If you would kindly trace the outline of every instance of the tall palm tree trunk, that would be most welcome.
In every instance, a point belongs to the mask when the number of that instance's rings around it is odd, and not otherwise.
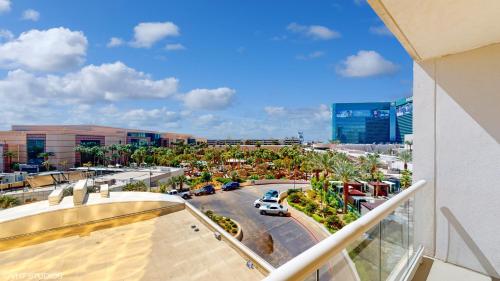
[[[344,201],[343,208],[343,213],[346,214],[347,214],[348,207],[348,183],[346,182],[344,182],[343,191],[343,197]]]

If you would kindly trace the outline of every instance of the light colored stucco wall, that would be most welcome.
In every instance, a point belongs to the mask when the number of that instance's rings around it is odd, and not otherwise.
[[[46,133],[46,151],[55,153],[49,159],[51,164],[59,169],[73,167],[75,163],[75,134],[63,133]]]
[[[427,179],[430,183],[425,195],[428,200],[416,200],[416,240],[429,247],[427,253],[433,252],[436,258],[495,277],[500,279],[500,189],[498,185],[500,180],[500,43],[486,47],[414,65],[414,145],[414,179]]]
[[[25,163],[27,161],[26,134],[25,132],[14,132],[8,131],[6,132],[0,132],[0,142],[8,145],[8,150],[15,152],[15,157],[13,157],[12,161],[15,162]]]

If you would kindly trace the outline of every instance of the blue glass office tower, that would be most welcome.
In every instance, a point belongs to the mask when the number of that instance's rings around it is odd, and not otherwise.
[[[408,134],[412,134],[413,130],[413,100],[411,96],[407,98],[403,98],[395,101],[392,105],[395,111],[395,142],[400,143],[404,143],[404,136]]]
[[[386,143],[390,142],[390,116],[391,102],[377,102],[375,103],[336,103],[332,105],[332,120],[333,126],[332,135],[332,139],[340,141],[342,143]]]
[[[336,103],[332,104],[332,140],[336,140],[342,143],[362,144],[401,143],[404,141],[404,134],[412,134],[412,97],[404,99],[401,99],[394,102],[349,103]]]

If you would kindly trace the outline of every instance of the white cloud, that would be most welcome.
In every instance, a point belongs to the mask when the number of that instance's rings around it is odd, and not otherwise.
[[[111,37],[109,41],[106,46],[109,48],[117,47],[123,45],[124,41],[120,38],[116,37]]]
[[[131,44],[132,46],[140,48],[148,48],[158,41],[162,39],[168,37],[181,35],[178,26],[171,22],[146,22],[144,23],[140,23],[134,27],[134,40]]]
[[[101,102],[108,102],[129,99],[162,99],[171,97],[177,92],[178,82],[177,78],[167,78],[159,80],[154,80],[148,75],[126,66],[121,61],[110,64],[84,66],[81,70],[63,75],[48,75],[38,76],[22,70],[9,71],[6,78],[0,81],[0,99],[5,106],[13,106],[21,100],[28,105],[38,106],[52,104],[58,105],[77,104],[91,104]]]
[[[136,128],[158,130],[169,128],[175,128],[179,127],[179,123],[182,119],[180,115],[177,112],[169,110],[165,107],[148,109],[142,108],[135,108],[129,109],[117,107],[115,104],[111,104],[101,107],[97,107],[86,105],[77,105],[65,111],[70,113],[64,120],[65,123],[70,124],[95,124],[112,126],[130,128]],[[43,124],[45,120],[36,120]]]
[[[264,108],[264,112],[265,111],[267,115],[272,116],[282,116],[286,114],[286,111],[284,107],[270,106],[268,106]]]
[[[195,89],[187,93],[183,98],[185,106],[190,109],[222,110],[228,107],[231,103],[233,99],[234,95],[236,91],[232,89],[225,87],[220,88],[212,89]]]
[[[167,44],[165,47],[165,49],[169,51],[183,50],[187,49],[182,44],[178,43],[176,44]]]
[[[212,114],[205,114],[195,118],[193,121],[194,125],[195,125],[199,127],[212,127],[220,125],[221,121],[222,122],[220,118]]]
[[[372,34],[386,36],[393,36],[392,32],[384,25],[380,25],[378,26],[371,26],[369,29],[369,30]]]
[[[131,127],[153,126],[162,126],[166,123],[169,124],[168,127],[172,127],[174,123],[179,122],[180,118],[178,113],[170,111],[163,107],[159,109],[148,109],[150,110],[142,109],[134,109],[122,112],[117,116],[122,123],[127,124]]]
[[[9,30],[5,29],[0,29],[0,42],[3,41],[9,41],[13,39],[14,37],[13,33]]]
[[[9,0],[0,0],[0,13],[7,12],[11,10],[11,1]]]
[[[361,50],[357,54],[349,56],[337,67],[337,73],[345,77],[365,77],[390,74],[397,72],[400,67],[394,63],[383,58],[380,54],[375,51],[371,51]]]
[[[307,60],[316,59],[321,57],[325,55],[326,53],[322,51],[315,51],[305,55],[298,55],[296,58],[300,60]]]
[[[331,119],[331,112],[330,108],[326,105],[325,104],[321,104],[317,110],[317,111],[314,112],[314,117],[318,120],[324,121],[328,121],[328,123]]]
[[[40,17],[40,13],[37,11],[32,9],[28,9],[23,12],[22,19],[25,20],[38,21]]]
[[[295,23],[291,23],[287,26],[287,30],[294,33],[300,34],[303,36],[319,40],[328,40],[341,37],[340,33],[327,27],[319,25],[302,25]]]
[[[25,68],[37,71],[56,71],[68,69],[75,67],[83,63],[85,59],[87,46],[87,40],[84,34],[78,31],[72,31],[66,28],[61,27],[45,30],[31,30],[23,33],[17,38],[9,41],[0,45],[0,67],[9,69],[16,68]]]
[[[214,125],[211,130],[205,130],[201,131],[202,135],[211,138],[221,138],[219,136],[239,138],[254,138],[258,137],[267,138],[280,138],[297,136],[297,131],[303,131],[307,140],[316,139],[321,139],[325,140],[329,138],[331,126],[330,110],[327,105],[323,104],[314,107],[296,108],[292,108],[281,106],[270,106],[263,109],[271,114],[256,114],[252,117],[244,117],[234,116],[223,118],[218,121],[218,125]]]

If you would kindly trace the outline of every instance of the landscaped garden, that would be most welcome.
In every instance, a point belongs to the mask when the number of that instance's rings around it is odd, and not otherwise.
[[[208,210],[203,213],[227,232],[233,235],[234,236],[236,236],[238,232],[238,226],[233,220],[228,217],[221,216],[215,213],[211,210]]]
[[[21,204],[19,200],[16,198],[11,196],[5,195],[0,195],[0,209],[5,209],[17,206]]]

